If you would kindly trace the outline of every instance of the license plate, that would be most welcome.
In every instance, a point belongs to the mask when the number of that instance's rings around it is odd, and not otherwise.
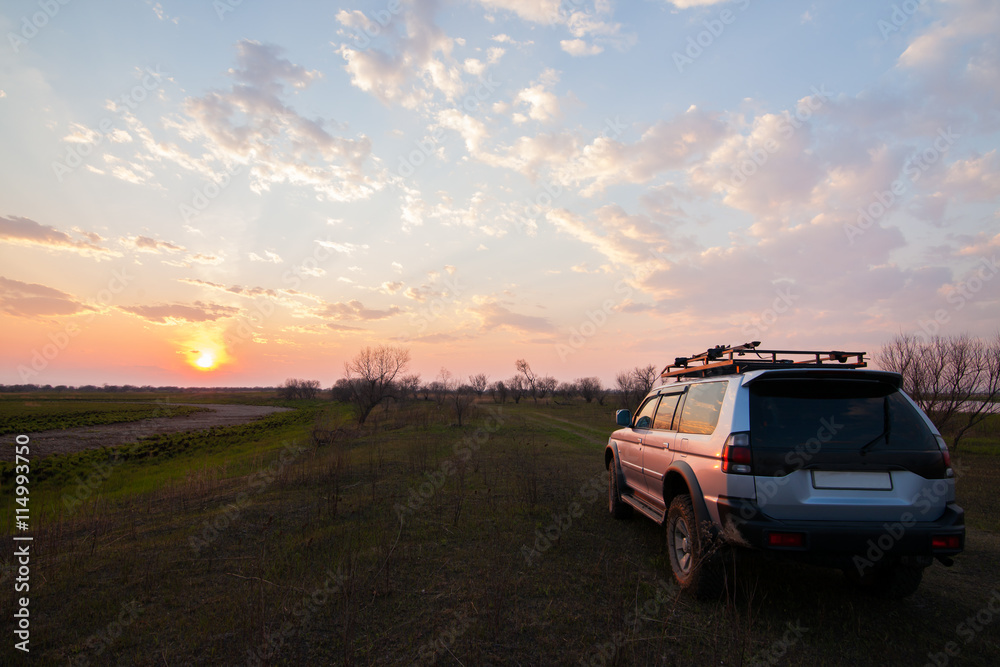
[[[881,490],[892,490],[892,485],[890,472],[864,472],[842,471],[812,471],[813,487],[817,489]]]

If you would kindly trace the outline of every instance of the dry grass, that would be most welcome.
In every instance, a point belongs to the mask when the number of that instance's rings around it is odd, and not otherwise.
[[[932,566],[919,593],[901,603],[880,602],[852,591],[838,572],[739,557],[727,568],[735,580],[725,601],[699,604],[678,593],[669,575],[662,530],[645,519],[617,522],[607,516],[601,450],[613,423],[613,406],[507,404],[498,417],[485,402],[461,429],[433,403],[420,401],[381,412],[369,426],[315,439],[314,429],[337,430],[342,413],[252,436],[230,457],[192,447],[183,458],[134,464],[163,483],[92,499],[72,515],[56,514],[36,527],[32,567],[32,654],[38,664],[289,664],[602,664],[635,665],[744,664],[923,664],[950,641],[961,643],[961,664],[1000,663],[997,626],[988,625],[966,645],[956,626],[979,611],[999,584],[996,520],[984,518],[995,506],[996,459],[969,453],[958,459],[974,470],[963,474],[958,491],[970,514],[969,548],[953,569]],[[10,566],[11,540],[4,538],[2,558]],[[2,632],[10,638],[12,626],[6,613]]]

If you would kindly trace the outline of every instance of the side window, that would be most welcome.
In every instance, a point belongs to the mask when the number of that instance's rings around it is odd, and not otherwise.
[[[653,421],[653,428],[659,430],[674,430],[674,418],[675,410],[679,400],[682,395],[680,392],[676,394],[664,395],[661,400]]]
[[[683,406],[678,430],[685,433],[698,434],[710,434],[714,431],[718,421],[727,387],[729,382],[711,382],[691,385],[688,390],[686,399]]]
[[[637,412],[634,424],[634,428],[644,429],[648,429],[652,427],[652,421],[659,397],[654,395],[644,403]]]

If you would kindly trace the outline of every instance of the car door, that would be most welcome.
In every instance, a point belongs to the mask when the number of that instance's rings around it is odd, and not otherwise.
[[[647,489],[643,472],[643,446],[644,440],[651,431],[653,417],[659,400],[659,396],[652,396],[641,405],[634,418],[630,427],[623,429],[618,440],[618,447],[621,463],[622,473],[628,486],[633,490],[645,494]]]
[[[654,416],[652,429],[643,440],[643,473],[648,495],[663,507],[663,480],[665,473],[673,458],[673,447],[676,434],[676,420],[680,418],[676,414],[678,403],[684,391],[678,391],[662,395]]]

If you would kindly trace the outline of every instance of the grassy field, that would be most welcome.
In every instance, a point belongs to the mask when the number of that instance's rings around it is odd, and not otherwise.
[[[170,417],[185,416],[203,408],[167,404],[162,402],[158,404],[130,403],[111,403],[104,401],[28,396],[0,396],[0,435],[32,433],[44,430],[133,422],[154,417]]]
[[[849,587],[839,572],[743,557],[730,561],[731,585],[725,600],[704,604],[680,595],[669,574],[662,530],[647,520],[614,521],[607,515],[602,450],[613,424],[614,407],[591,404],[479,404],[472,420],[458,428],[447,411],[423,400],[378,413],[360,430],[344,406],[314,400],[298,410],[240,426],[146,440],[136,446],[82,453],[32,472],[32,661],[53,665],[304,664],[617,664],[624,665],[863,664],[1000,664],[1000,620],[987,605],[1000,586],[996,482],[1000,461],[992,454],[1000,434],[985,424],[956,459],[959,499],[970,521],[966,551],[951,569],[935,563],[918,593],[902,602],[880,602]],[[0,477],[4,655],[12,654],[11,584],[14,573],[11,518],[14,513],[11,479]]]

